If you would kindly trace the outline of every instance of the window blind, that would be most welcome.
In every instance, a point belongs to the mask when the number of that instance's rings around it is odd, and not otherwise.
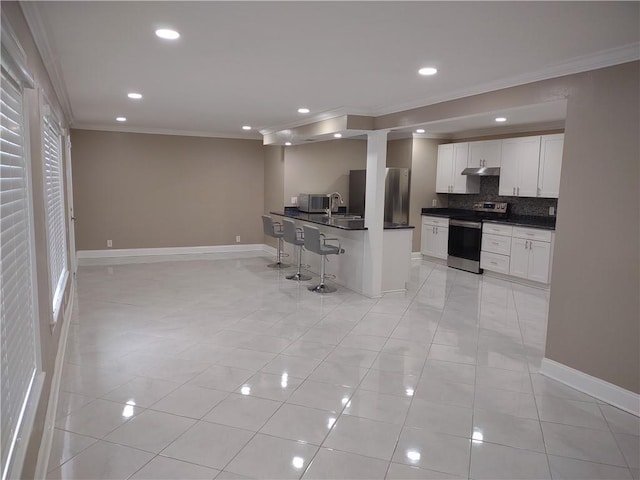
[[[61,136],[50,115],[44,115],[43,141],[46,195],[47,235],[49,258],[50,283],[52,296],[53,317],[56,322],[68,276],[67,261],[66,238],[64,199],[61,158]]]
[[[2,480],[6,478],[9,471],[12,454],[36,372],[36,361],[33,294],[31,228],[28,181],[28,160],[25,156],[23,97],[22,89],[6,70],[2,67],[0,96],[0,267],[1,313],[0,317],[1,397],[2,404],[1,427],[1,449]]]

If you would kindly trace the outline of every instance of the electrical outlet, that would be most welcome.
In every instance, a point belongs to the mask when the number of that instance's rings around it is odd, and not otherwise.
[[[293,196],[292,198],[291,196],[291,204],[293,205],[297,205],[297,196]]]
[[[432,207],[436,207],[437,205],[437,199],[432,199]]]
[[[549,208],[549,214],[550,216],[554,216],[555,214],[555,207],[551,206]]]
[[[235,237],[235,239],[236,243],[240,243],[241,242],[241,238],[239,235]]]
[[[110,248],[113,246],[112,241],[113,240],[107,240],[107,247]]]

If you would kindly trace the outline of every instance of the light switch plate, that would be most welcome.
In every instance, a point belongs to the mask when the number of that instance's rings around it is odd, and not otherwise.
[[[297,205],[297,196],[293,196],[292,198],[291,196],[291,204],[293,205]]]
[[[437,205],[437,199],[432,199],[432,207],[436,207]]]
[[[550,216],[554,216],[555,214],[555,207],[551,206],[549,208],[549,214]]]

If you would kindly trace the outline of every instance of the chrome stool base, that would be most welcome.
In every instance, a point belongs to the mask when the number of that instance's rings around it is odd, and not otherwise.
[[[315,286],[309,287],[308,286],[308,290],[313,292],[322,294],[325,293],[332,293],[336,291],[336,288],[335,288],[322,283]]]
[[[302,281],[307,281],[311,279],[313,277],[305,275],[301,273],[295,273],[295,274],[284,277],[289,280]]]
[[[291,265],[280,262],[278,262],[271,264],[267,265],[268,268],[279,269],[286,269],[291,267],[289,266]]]

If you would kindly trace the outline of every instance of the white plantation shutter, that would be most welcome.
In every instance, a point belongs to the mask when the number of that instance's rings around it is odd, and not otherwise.
[[[63,191],[61,146],[61,135],[51,116],[45,114],[43,124],[43,146],[45,173],[46,191],[47,239],[48,243],[50,283],[52,296],[53,317],[56,322],[68,276],[64,198]]]
[[[25,131],[22,88],[6,70],[2,68],[1,84],[0,133],[0,228],[1,352],[1,453],[2,479],[6,478],[9,470],[16,439],[23,417],[36,372],[35,320],[33,298],[32,240],[28,180],[28,159],[25,154]]]

